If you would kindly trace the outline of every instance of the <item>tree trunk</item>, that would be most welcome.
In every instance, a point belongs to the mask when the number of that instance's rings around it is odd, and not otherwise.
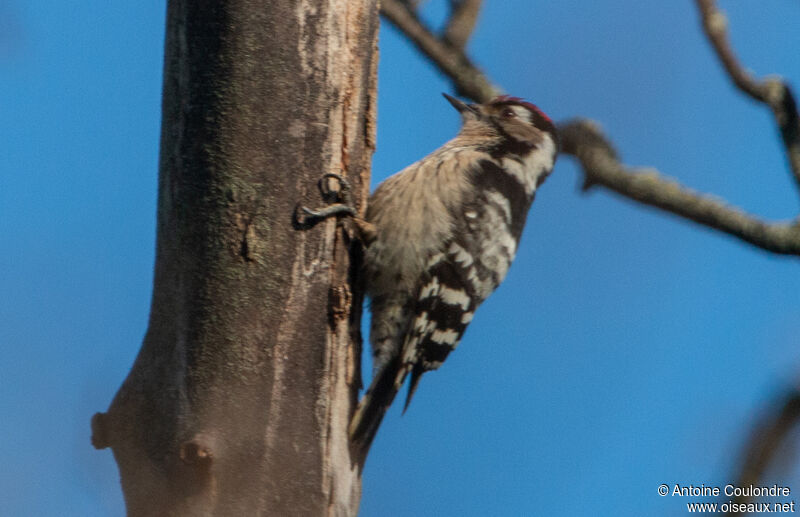
[[[368,191],[370,158],[374,148],[378,10],[375,0],[219,0],[214,2],[168,1],[155,274],[149,328],[134,366],[106,413],[93,417],[93,443],[99,448],[111,446],[118,465],[129,516],[356,515],[360,496],[360,465],[349,449],[346,430],[359,388],[360,294],[352,288],[352,266],[348,234],[332,219],[304,232],[293,227],[292,218],[297,203],[313,206],[322,203],[317,181],[324,172],[340,172],[349,177],[358,209],[363,210]]]

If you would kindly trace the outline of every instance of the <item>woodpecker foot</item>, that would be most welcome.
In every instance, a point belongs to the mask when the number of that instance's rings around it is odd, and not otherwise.
[[[348,180],[340,174],[332,173],[326,173],[320,178],[319,183],[320,188],[326,200],[337,199],[341,200],[343,204],[351,205],[351,186]],[[333,178],[336,182],[327,181]],[[333,185],[338,184],[338,186]]]
[[[303,206],[298,207],[305,217],[300,217],[296,210],[295,214],[295,223],[301,228],[309,228],[321,221],[334,216],[343,215],[356,217],[357,213],[351,202],[351,187],[349,182],[341,175],[334,173],[325,173],[319,181],[319,186],[325,200],[333,203],[325,207],[317,210],[313,210]],[[336,180],[337,187],[332,185],[331,179]]]
[[[337,215],[344,215],[355,216],[356,214],[355,209],[348,205],[341,203],[336,203],[315,211],[303,206],[299,209],[307,216],[305,220],[307,222],[322,220]]]

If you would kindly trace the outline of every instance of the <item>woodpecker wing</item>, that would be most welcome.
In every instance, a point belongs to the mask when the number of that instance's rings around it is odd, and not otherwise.
[[[403,385],[407,376],[411,373],[411,382],[405,404],[404,412],[408,406],[422,374],[427,371],[438,368],[460,340],[479,301],[466,290],[465,277],[457,262],[444,253],[439,253],[429,259],[427,269],[418,286],[416,300],[409,323],[401,353],[395,357],[374,375],[370,386],[358,406],[351,422],[350,431],[351,438],[361,444],[363,451],[368,448],[386,411]]]
[[[484,160],[471,171],[470,181],[475,185],[473,198],[461,204],[452,213],[456,228],[455,238],[446,245],[444,252],[435,255],[430,259],[426,273],[421,280],[416,306],[403,350],[403,367],[399,371],[395,384],[402,385],[406,374],[411,372],[411,380],[405,406],[407,408],[423,373],[438,368],[460,341],[477,308],[497,287],[504,278],[514,258],[522,231],[534,194],[494,161]]]
[[[403,411],[406,411],[423,373],[438,368],[444,361],[451,351],[456,348],[477,306],[480,302],[466,280],[465,271],[448,253],[439,253],[430,259],[428,268],[421,282],[414,312],[402,351],[403,366],[395,383],[400,388],[407,374],[411,373],[411,380]]]

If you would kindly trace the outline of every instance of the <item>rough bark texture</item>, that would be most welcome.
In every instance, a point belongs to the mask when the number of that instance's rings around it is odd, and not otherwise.
[[[356,515],[360,493],[360,466],[351,458],[346,431],[360,382],[358,364],[360,295],[351,289],[349,235],[331,219],[306,232],[292,226],[296,204],[321,204],[317,181],[323,172],[343,172],[351,181],[359,210],[363,210],[368,191],[369,165],[374,145],[378,10],[375,0],[222,0],[215,2],[168,1],[155,276],[149,327],[135,364],[107,412],[93,418],[93,444],[111,448],[119,466],[128,515],[251,515]]]

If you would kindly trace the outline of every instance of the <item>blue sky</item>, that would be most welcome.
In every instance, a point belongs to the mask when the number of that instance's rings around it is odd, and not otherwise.
[[[659,483],[725,485],[750,426],[800,374],[800,264],[797,259],[772,256],[729,238],[598,190],[585,196],[577,192],[581,174],[570,159],[562,159],[536,199],[516,260],[504,285],[480,308],[461,345],[441,370],[426,376],[406,416],[393,408],[378,436],[364,474],[362,516],[491,515],[675,515],[687,500],[656,495]],[[0,365],[0,456],[0,515],[124,515],[117,470],[109,451],[94,451],[89,444],[89,417],[107,406],[131,365],[146,329],[152,275],[165,2],[102,2],[60,3],[11,0],[0,9],[0,139],[5,143],[0,158],[0,344],[6,355]],[[655,167],[695,189],[710,192],[767,219],[790,219],[798,213],[798,201],[769,111],[736,93],[702,37],[693,2],[548,1],[487,2],[470,49],[475,59],[507,92],[530,99],[558,121],[580,115],[599,120],[629,165]],[[458,116],[439,94],[451,88],[392,28],[381,29],[378,149],[373,162],[373,185],[439,146],[458,130]],[[763,3],[724,2],[737,55],[757,74],[781,73],[796,84],[800,78],[796,31],[800,4],[791,0]],[[771,480],[800,490],[797,476],[773,471]],[[435,23],[442,11],[432,0],[425,14]]]

